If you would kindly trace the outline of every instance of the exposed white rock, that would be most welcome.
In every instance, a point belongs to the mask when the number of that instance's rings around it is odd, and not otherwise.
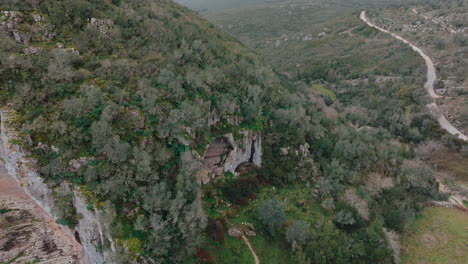
[[[276,48],[280,46],[281,46],[281,40],[277,39],[279,40],[276,40],[275,44],[275,48]]]
[[[84,197],[79,194],[79,190],[75,187],[74,193],[75,193],[73,202],[77,212],[81,217],[75,229],[78,233],[85,253],[88,258],[90,263],[110,263],[109,261],[112,257],[112,253],[115,252],[115,247],[112,239],[110,236],[110,231],[109,227],[104,225],[102,220],[103,218],[103,213],[99,210],[95,208],[91,210],[87,208],[87,203]],[[103,249],[107,244],[110,248],[110,250]]]
[[[37,55],[41,53],[43,49],[42,47],[33,47],[32,46],[24,48],[23,53],[27,55]]]
[[[94,28],[104,35],[109,35],[114,25],[114,22],[111,20],[107,19],[103,19],[91,18],[90,21],[90,27]]]
[[[313,40],[313,35],[312,34],[308,34],[304,36],[302,40],[304,41],[308,41]]]
[[[232,134],[227,134],[214,140],[208,147],[203,158],[203,163],[204,171],[201,172],[201,180],[203,184],[208,183],[211,179],[221,175],[225,172],[235,173],[236,168],[243,163],[251,163],[259,167],[261,166],[262,160],[262,156],[261,135],[251,131],[244,131],[240,133],[242,138],[236,141]]]
[[[242,235],[252,236],[256,236],[255,230],[253,225],[250,223],[243,222],[242,224],[236,225],[232,227],[228,230],[228,235],[235,238],[239,238],[243,236]]]
[[[208,119],[208,125],[211,126],[215,125],[216,124],[220,121],[220,119],[219,115],[218,115],[216,110],[215,110],[211,112]]]
[[[228,230],[228,235],[235,238],[240,238],[242,236],[242,232],[239,228],[235,227],[233,227]]]
[[[280,154],[283,156],[285,156],[289,154],[289,153],[293,153],[298,157],[305,158],[310,156],[310,149],[309,151],[310,145],[307,143],[300,145],[299,146],[297,149],[291,149],[291,147],[286,147],[280,148]]]
[[[37,171],[34,165],[35,161],[27,156],[19,145],[12,143],[18,139],[17,133],[11,126],[11,121],[15,119],[16,115],[14,111],[6,109],[0,109],[0,146],[3,150],[0,154],[6,168],[9,174],[15,177],[22,189],[42,208],[56,220],[58,215],[54,212],[55,202],[53,198],[53,191],[43,180]],[[84,249],[84,252],[90,263],[100,263],[109,262],[115,250],[110,234],[102,224],[103,213],[97,209],[88,210],[86,200],[80,192],[76,189],[72,189],[74,198],[73,203],[76,210],[81,217],[75,230],[71,230],[63,227],[70,237],[76,237],[74,232],[77,231]],[[101,251],[102,245],[110,245],[109,248],[104,247]]]
[[[53,27],[51,24],[45,23],[45,17],[37,14],[30,14],[18,12],[10,11],[2,11],[0,14],[0,36],[13,38],[16,42],[28,45],[31,41],[35,39],[42,40],[49,40],[55,35],[53,32]],[[25,19],[26,16],[30,16],[33,22],[31,22],[27,19]],[[27,24],[27,26],[23,26],[23,24]]]
[[[234,173],[237,167],[241,164],[247,162],[253,163],[255,165],[260,167],[262,162],[262,156],[261,135],[257,134],[252,131],[242,131],[242,139],[238,141],[235,141],[233,135],[231,134],[226,135],[225,137],[233,149],[234,150],[230,151],[224,164],[224,171]]]

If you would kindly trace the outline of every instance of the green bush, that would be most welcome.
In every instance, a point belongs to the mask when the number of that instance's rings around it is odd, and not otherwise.
[[[266,225],[268,231],[271,236],[276,236],[278,230],[282,227],[286,220],[286,215],[283,209],[283,205],[278,201],[273,199],[269,199],[262,202],[258,205],[256,210],[258,216],[262,223]]]

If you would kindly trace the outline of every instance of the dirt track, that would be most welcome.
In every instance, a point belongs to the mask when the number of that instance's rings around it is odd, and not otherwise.
[[[360,15],[361,20],[365,22],[368,25],[382,32],[389,34],[395,38],[411,46],[413,50],[417,52],[425,61],[427,68],[427,80],[424,86],[433,100],[434,102],[428,105],[428,107],[430,110],[440,114],[437,120],[442,128],[451,134],[457,136],[463,140],[468,141],[468,137],[461,132],[448,121],[439,108],[434,100],[441,97],[435,93],[434,88],[434,84],[437,78],[436,71],[434,64],[430,57],[424,53],[421,49],[413,44],[409,41],[396,34],[390,32],[382,28],[377,26],[372,23],[367,19],[365,11],[362,11]]]
[[[250,250],[254,258],[255,264],[259,264],[260,263],[259,259],[249,241],[245,235],[242,235],[242,238],[245,243],[246,243]]]

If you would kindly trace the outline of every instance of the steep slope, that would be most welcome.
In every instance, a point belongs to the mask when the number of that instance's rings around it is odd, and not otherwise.
[[[264,125],[265,102],[273,102],[280,83],[271,70],[263,66],[249,50],[188,10],[168,1],[37,1],[2,4],[1,101],[17,111],[16,127],[21,133],[23,149],[37,160],[40,173],[52,190],[64,181],[79,185],[81,191],[88,199],[88,208],[104,210],[111,218],[116,231],[112,235],[118,247],[126,248],[131,258],[137,259],[144,254],[154,257],[182,261],[196,246],[205,220],[199,201],[199,171],[203,170],[202,161],[205,149],[216,137],[232,133],[237,140],[243,137],[242,130],[260,131]],[[61,210],[60,218],[69,226],[78,228],[82,217],[74,210]],[[54,205],[69,207],[74,198],[59,196]],[[251,149],[245,151],[233,150],[249,159]],[[107,209],[107,203],[117,210],[116,214]]]
[[[211,238],[224,238],[226,222],[248,227],[244,220],[255,222],[259,236],[249,241],[262,263],[267,256],[274,261],[293,262],[306,258],[315,261],[357,263],[391,263],[392,259],[383,227],[403,232],[419,210],[421,203],[438,196],[431,170],[407,159],[412,157],[411,149],[382,127],[354,127],[349,125],[346,114],[341,114],[307,85],[287,80],[264,65],[259,57],[239,42],[187,9],[167,0],[63,0],[1,1],[0,35],[0,91],[2,136],[6,154],[3,158],[10,173],[27,184],[23,185],[60,224],[68,226],[75,233],[91,263],[182,263],[203,262],[206,251],[212,253],[219,263],[239,260],[238,252]],[[346,195],[351,193],[360,206],[368,205],[371,212],[361,217]],[[288,210],[271,218],[269,210],[282,210],[281,203],[268,200],[275,199],[288,203]],[[281,257],[274,260],[269,249],[279,247]],[[232,238],[228,243],[244,242]],[[242,230],[248,236],[253,230]],[[257,251],[260,242],[265,247]]]
[[[394,141],[404,142],[401,147],[409,150],[417,161],[405,162],[404,167],[433,173],[424,163],[438,169],[438,173],[448,179],[452,176],[467,174],[466,155],[466,143],[443,131],[424,106],[431,101],[423,87],[426,74],[423,60],[410,48],[373,29],[366,27],[359,19],[360,5],[336,10],[339,15],[333,16],[334,6],[320,5],[323,1],[304,1],[300,4],[285,1],[284,3],[207,12],[201,13],[222,29],[236,37],[265,56],[266,60],[290,79],[308,82],[310,89],[321,95],[329,106],[338,112],[327,110],[328,117],[338,116],[351,122],[361,131],[378,131],[390,134]],[[333,188],[334,206],[338,207],[342,199],[356,207],[359,213],[364,212],[365,204],[381,207],[378,213],[375,207],[369,211],[382,215],[385,223],[387,239],[392,246],[395,261],[399,260],[398,233],[408,230],[408,221],[413,221],[411,214],[420,215],[420,210],[409,209],[413,203],[400,196],[399,190],[405,189],[406,194],[411,196],[416,194],[399,183],[391,187],[402,172],[384,172],[372,173],[351,184],[357,187],[358,195],[348,196],[352,189],[341,191]],[[279,195],[273,189],[258,193],[259,203],[273,196],[283,203],[287,216],[285,238],[288,239],[289,226],[294,219],[313,224],[323,223],[323,212],[318,213],[312,209],[315,200],[303,198],[310,194],[305,190],[295,188]],[[319,242],[297,246],[298,241],[293,241],[293,248],[300,252],[299,262],[305,258],[318,263],[337,263],[346,249],[334,248],[339,254],[325,253],[337,238],[331,238],[331,232],[325,228],[312,227],[312,240],[330,239],[322,249]],[[364,156],[373,164],[371,155],[354,156],[360,149],[359,144],[350,146],[340,140],[362,142],[357,135],[349,137],[342,134],[330,139],[331,156],[322,162],[330,164],[330,158],[334,158],[345,152],[347,156],[338,159],[360,162]],[[266,242],[261,238],[250,239],[260,259],[272,263],[287,263],[287,251],[281,251],[281,245]],[[257,228],[258,224],[254,209],[258,202],[253,205],[242,207],[240,216],[236,217],[239,222],[252,221]],[[230,259],[221,263],[241,262],[242,258],[217,247],[217,251],[210,251],[216,260]],[[320,180],[311,185],[319,193],[328,187],[323,181],[333,180],[333,176],[322,166]],[[315,159],[320,162],[326,136],[315,142],[308,140]],[[348,165],[344,165],[359,175],[375,170],[377,166],[369,170]],[[373,250],[358,260],[362,263],[373,263],[369,259],[377,252]],[[408,1],[381,1],[400,3],[399,11],[408,9]],[[332,217],[344,219],[339,209],[335,208]],[[329,201],[326,197],[320,198],[322,208],[326,208]],[[227,238],[227,247],[237,247],[236,242]],[[429,180],[418,173],[411,179]],[[392,205],[386,203],[399,196],[401,200]],[[303,227],[296,235],[307,233],[307,226]],[[363,235],[365,230],[348,232]],[[343,178],[350,180],[352,174],[346,174]],[[356,261],[351,257],[344,262],[349,263]],[[456,187],[459,192],[467,192],[461,187]],[[380,258],[378,264],[388,258]],[[437,162],[427,161],[437,158]],[[358,243],[350,243],[354,248]],[[271,239],[279,243],[280,239]],[[220,206],[221,212],[225,209]]]

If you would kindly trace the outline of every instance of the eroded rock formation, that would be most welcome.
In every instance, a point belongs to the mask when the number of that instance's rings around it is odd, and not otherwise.
[[[54,37],[53,28],[49,23],[45,23],[45,19],[43,16],[36,14],[27,14],[19,12],[9,11],[2,11],[0,14],[0,35],[5,36],[9,36],[13,38],[16,42],[27,45],[34,40],[49,40]]]
[[[9,174],[13,176],[17,181],[26,194],[30,197],[46,212],[56,220],[58,216],[53,195],[54,190],[47,185],[40,176],[34,165],[35,161],[27,157],[27,156],[20,146],[14,143],[18,138],[17,133],[10,125],[11,121],[15,119],[15,114],[12,110],[0,109],[0,119],[1,123],[0,130],[0,148],[4,151],[0,151],[0,155]],[[103,212],[95,208],[91,210],[87,208],[87,204],[86,200],[77,188],[75,188],[68,184],[63,183],[68,186],[61,186],[61,188],[69,188],[69,191],[73,193],[73,204],[79,216],[79,220],[74,230],[72,230],[66,227],[62,227],[66,232],[69,237],[80,241],[86,258],[89,263],[100,263],[109,262],[115,250],[109,230],[104,225],[103,216]]]
[[[84,257],[81,245],[67,234],[63,228],[61,227],[20,188],[14,178],[8,174],[1,164],[0,167],[0,209],[4,210],[0,214],[0,263],[38,263],[85,263]]]
[[[222,176],[224,172],[228,172],[235,173],[237,167],[243,163],[250,163],[260,167],[262,162],[262,158],[261,135],[251,131],[242,131],[240,140],[235,140],[233,134],[228,134],[217,138],[208,146],[203,159],[203,165],[205,170],[202,174],[202,183],[205,184],[211,180],[219,176]]]

